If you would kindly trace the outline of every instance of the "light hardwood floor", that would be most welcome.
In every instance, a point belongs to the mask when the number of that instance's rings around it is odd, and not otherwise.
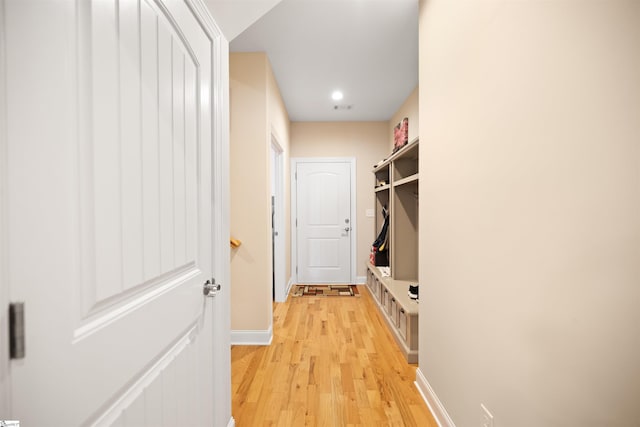
[[[365,286],[359,286],[360,297],[289,297],[286,303],[274,303],[273,343],[269,346],[233,346],[231,351],[232,359],[232,394],[233,414],[237,426],[412,426],[438,427],[414,385],[416,366],[407,363],[389,332]]]

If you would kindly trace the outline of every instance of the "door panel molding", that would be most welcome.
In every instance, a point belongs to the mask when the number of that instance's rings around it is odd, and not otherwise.
[[[117,7],[113,4],[84,2],[80,4],[77,44],[78,79],[77,84],[79,107],[77,111],[81,137],[78,144],[79,168],[80,221],[82,244],[80,258],[83,279],[81,291],[84,318],[92,316],[96,311],[130,299],[141,292],[155,292],[170,273],[198,263],[198,199],[200,184],[197,177],[198,165],[200,98],[199,63],[184,34],[165,8],[142,1],[139,7]],[[112,182],[120,182],[118,188],[113,188]]]
[[[103,328],[134,311],[154,301],[158,298],[187,283],[191,280],[202,275],[202,272],[192,264],[175,272],[167,277],[162,277],[158,278],[158,283],[152,284],[142,293],[138,292],[131,297],[127,291],[117,296],[118,301],[110,303],[107,307],[103,307],[101,304],[97,305],[81,323],[79,327],[73,332],[73,344],[75,344],[99,331]]]
[[[350,235],[350,283],[355,283],[356,279],[356,250],[357,222],[356,199],[356,157],[299,157],[297,158],[291,158],[291,170],[290,174],[291,186],[291,264],[293,283],[299,283],[296,268],[298,264],[297,253],[298,246],[297,237],[297,229],[296,222],[298,214],[297,209],[297,196],[296,173],[298,164],[307,163],[350,163],[350,169],[351,188],[350,201],[351,218],[350,221],[351,228]]]
[[[145,401],[159,397],[161,402],[170,400],[170,396],[177,391],[169,389],[176,388],[175,380],[186,381],[193,376],[187,375],[174,376],[169,382],[168,377],[172,374],[171,370],[179,370],[188,369],[191,364],[189,359],[194,359],[193,354],[189,354],[189,347],[193,345],[198,327],[197,323],[191,325],[184,334],[180,337],[142,371],[127,387],[120,391],[101,409],[84,424],[91,426],[110,426],[119,421],[127,418],[127,411],[137,403],[141,403],[145,412],[152,408],[146,408]],[[160,396],[155,396],[155,386],[159,387]],[[123,425],[132,425],[131,420]],[[187,424],[187,420],[180,420],[180,422]],[[150,426],[154,424],[148,422],[144,425]]]

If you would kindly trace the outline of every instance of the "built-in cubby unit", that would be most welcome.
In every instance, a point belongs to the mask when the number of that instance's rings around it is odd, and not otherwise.
[[[408,297],[409,286],[417,284],[418,276],[418,236],[419,142],[417,138],[374,167],[376,211],[375,218],[376,232],[380,230],[384,221],[382,214],[383,207],[387,207],[390,216],[389,237],[389,276],[385,276],[379,266],[368,263],[367,286],[377,303],[380,311],[409,363],[417,363],[418,353],[418,302]]]
[[[400,349],[409,363],[418,363],[418,302],[409,298],[407,293],[409,284],[414,282],[398,280],[383,276],[379,268],[369,264],[367,272],[367,288],[377,304],[379,310]]]

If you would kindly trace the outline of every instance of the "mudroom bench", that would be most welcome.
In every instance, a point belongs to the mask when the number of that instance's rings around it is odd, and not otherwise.
[[[409,286],[415,282],[394,279],[390,277],[383,277],[379,268],[368,262],[367,267],[367,288],[373,297],[382,316],[386,322],[402,352],[409,363],[418,363],[418,302],[409,298],[408,293]]]

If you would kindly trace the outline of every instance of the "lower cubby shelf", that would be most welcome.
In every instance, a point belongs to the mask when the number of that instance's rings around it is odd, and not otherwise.
[[[373,296],[381,313],[400,348],[409,363],[418,363],[418,303],[407,296],[410,283],[415,285],[416,281],[396,280],[389,277],[383,277],[379,269],[369,263],[367,267],[367,289]]]

